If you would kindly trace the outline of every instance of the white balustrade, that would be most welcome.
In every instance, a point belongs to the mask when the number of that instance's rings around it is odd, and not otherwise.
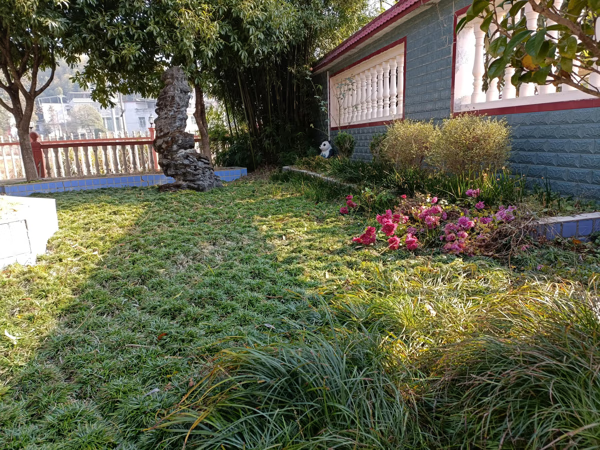
[[[539,13],[533,11],[531,4],[527,3],[524,8],[525,12],[526,21],[527,29],[535,32],[537,29],[537,24]],[[519,97],[530,97],[535,95],[535,87],[536,87],[534,83],[522,83],[519,89]]]
[[[600,89],[600,74],[595,72],[591,72],[589,76],[589,82],[591,86]],[[600,35],[600,19],[596,19],[595,26],[595,38],[597,42]],[[596,59],[594,66],[595,69],[600,71],[600,65],[598,59]]]
[[[397,73],[398,73],[397,77],[398,89],[397,87],[398,103],[397,114],[403,118],[404,112],[404,71],[405,59],[404,55],[400,56],[396,56],[395,61],[396,59],[398,69]]]
[[[367,70],[365,75],[366,81],[366,91],[367,93],[365,98],[366,110],[366,115],[365,119],[371,119],[372,115],[372,106],[371,102],[372,94],[372,77],[371,70]]]
[[[390,91],[390,108],[389,112],[392,116],[396,115],[397,111],[398,94],[397,75],[397,69],[398,65],[395,58],[389,61],[390,75],[389,85]]]
[[[332,127],[342,126],[398,119],[402,117],[402,107],[404,92],[404,44],[399,44],[341,73],[337,74],[330,79],[330,118]]]
[[[596,97],[563,84],[559,90],[550,81],[547,85],[539,86],[534,83],[522,83],[519,87],[518,94],[516,87],[510,82],[516,70],[508,66],[500,79],[496,78],[488,81],[487,91],[483,92],[483,78],[485,70],[485,62],[484,45],[486,34],[480,29],[481,19],[468,23],[456,37],[456,49],[454,65],[454,100],[453,111],[457,112],[521,106],[557,102],[592,99]],[[534,11],[530,4],[526,4],[524,8],[524,16],[527,28],[533,32],[538,30],[539,14]],[[400,114],[402,102],[401,97],[403,89],[400,89],[402,67],[398,62],[398,107],[396,112]],[[600,87],[600,74],[592,72],[589,76],[588,81],[592,86]],[[553,40],[559,40],[559,31],[548,31]],[[498,11],[499,20],[508,13],[508,8]],[[559,9],[565,0],[554,0],[554,7]],[[596,35],[600,37],[600,19],[596,23]],[[495,26],[491,23],[489,33],[496,32]],[[546,27],[553,25],[553,21],[547,20]],[[600,68],[600,61],[596,61],[594,68]],[[389,112],[393,114],[392,107]]]
[[[473,69],[473,92],[471,98],[471,103],[478,103],[486,101],[486,95],[483,91],[483,76],[485,71],[484,60],[484,46],[485,32],[480,29],[481,20],[476,20],[474,23],[475,45],[475,55]]]
[[[383,72],[383,116],[389,116],[390,110],[390,91],[389,87],[390,79],[390,65],[387,61],[382,64]]]

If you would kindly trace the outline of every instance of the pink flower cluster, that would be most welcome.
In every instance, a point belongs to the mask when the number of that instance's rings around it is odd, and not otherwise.
[[[348,195],[347,197],[346,195],[346,205],[348,206],[341,207],[339,211],[341,213],[340,214],[344,215],[349,213],[349,209],[347,208],[356,208],[357,204],[353,201],[353,197],[352,195]]]
[[[406,236],[405,243],[408,250],[413,251],[417,249],[419,245],[419,241],[418,241],[417,237],[410,233],[409,232]]]
[[[376,232],[377,232],[375,227],[370,226],[366,229],[364,233],[358,237],[353,238],[353,242],[358,243],[365,245],[371,245],[375,243],[376,241]]]
[[[450,253],[458,254],[464,252],[467,247],[467,240],[469,236],[467,232],[468,231],[475,227],[475,222],[466,216],[461,216],[458,220],[456,224],[452,223],[447,223],[444,228],[444,235],[440,236],[440,240],[445,241],[444,250]]]
[[[440,206],[436,205],[428,208],[425,206],[420,206],[420,211],[417,216],[420,221],[424,222],[428,229],[433,229],[438,227],[441,220],[447,220],[447,215]],[[435,196],[432,200],[432,203],[438,202]]]
[[[510,206],[507,208],[503,207],[505,206],[500,206],[498,212],[493,216],[499,221],[506,222],[510,222],[515,219],[514,212],[517,208],[514,206]]]
[[[440,239],[442,243],[443,251],[454,254],[463,254],[472,255],[485,253],[492,231],[497,228],[500,224],[509,222],[515,219],[515,206],[505,207],[501,206],[497,212],[486,212],[486,206],[483,201],[467,201],[470,206],[456,205],[450,205],[445,201],[438,202],[438,197],[429,198],[421,200],[401,202],[395,213],[389,210],[382,214],[376,216],[377,222],[381,225],[380,232],[387,237],[388,246],[389,250],[397,250],[404,244],[407,250],[412,251],[416,250],[422,246],[429,246]],[[376,243],[378,230],[374,227],[368,227],[362,235],[353,238],[353,242],[365,245],[371,245]],[[469,189],[466,194],[474,199],[481,195],[480,189]],[[351,201],[353,197],[349,196],[346,200]],[[443,231],[441,237],[439,229]],[[404,195],[401,200],[406,200]]]

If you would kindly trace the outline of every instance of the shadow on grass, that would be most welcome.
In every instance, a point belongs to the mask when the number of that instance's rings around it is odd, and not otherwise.
[[[173,406],[201,374],[217,350],[254,341],[286,341],[294,334],[295,327],[317,323],[320,317],[305,300],[305,290],[314,287],[295,257],[281,259],[260,228],[268,225],[272,217],[301,215],[311,205],[305,199],[283,195],[277,198],[261,183],[238,183],[207,193],[184,192],[159,194],[155,189],[126,189],[62,194],[57,196],[61,230],[50,242],[50,254],[40,258],[38,266],[29,268],[14,266],[3,272],[0,279],[0,326],[18,339],[15,345],[10,339],[0,338],[1,369],[5,385],[0,392],[0,449],[45,448],[160,448],[161,432],[143,432],[155,423],[157,411]]]

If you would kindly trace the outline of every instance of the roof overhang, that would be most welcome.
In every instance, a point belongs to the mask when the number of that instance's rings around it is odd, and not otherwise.
[[[313,74],[319,74],[329,69],[340,60],[348,57],[354,54],[366,46],[423,11],[429,8],[441,0],[399,0],[396,4],[370,22],[323,57],[313,68]]]

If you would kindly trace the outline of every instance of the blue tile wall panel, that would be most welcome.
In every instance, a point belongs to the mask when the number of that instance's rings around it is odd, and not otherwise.
[[[0,194],[4,194],[18,196],[26,196],[36,193],[51,193],[67,191],[76,191],[98,189],[102,188],[131,187],[141,187],[165,184],[174,182],[173,177],[167,177],[163,174],[150,174],[152,175],[130,176],[116,176],[100,178],[79,180],[47,181],[36,183],[0,186]],[[247,175],[247,168],[235,168],[235,169],[215,171],[216,175],[221,177],[224,182],[230,182]]]

